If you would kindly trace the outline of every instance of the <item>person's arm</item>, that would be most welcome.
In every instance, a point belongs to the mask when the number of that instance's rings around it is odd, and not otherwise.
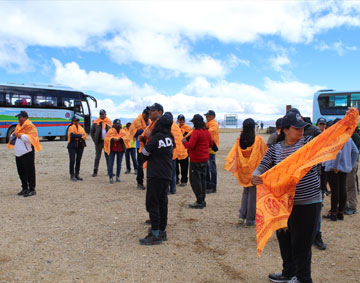
[[[27,135],[25,134],[23,134],[19,137],[23,142],[30,143],[30,141]]]
[[[257,185],[262,184],[263,182],[260,176],[261,175],[271,168],[274,164],[274,147],[270,147],[268,151],[266,153],[258,167],[256,168],[252,174],[251,180],[252,184]]]
[[[189,149],[193,149],[196,146],[199,134],[198,131],[193,131],[192,135],[191,136],[189,141],[183,139],[183,143],[185,147],[185,148]]]
[[[146,161],[150,158],[152,153],[157,149],[158,145],[158,139],[157,135],[156,135],[152,137],[144,147],[141,152],[143,157],[144,161]]]

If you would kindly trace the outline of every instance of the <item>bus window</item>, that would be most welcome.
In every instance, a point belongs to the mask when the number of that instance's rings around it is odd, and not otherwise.
[[[1,92],[0,93],[0,106],[5,106],[6,102],[5,95],[5,93]]]
[[[350,106],[353,107],[357,107],[355,108],[360,109],[360,93],[353,93],[355,94],[351,94],[350,102]]]
[[[34,106],[37,107],[57,107],[57,97],[44,96],[40,95],[35,95],[34,98]]]
[[[323,115],[345,115],[346,111],[348,107],[348,96],[346,95],[320,95],[318,101],[319,101],[320,113]]]
[[[62,100],[61,107],[66,108],[73,108],[75,104],[75,99],[73,98],[69,98],[63,97]]]
[[[9,95],[10,99],[10,104],[14,106],[18,106],[22,107],[27,106],[31,106],[31,96],[29,95],[20,94],[7,94],[7,96]]]

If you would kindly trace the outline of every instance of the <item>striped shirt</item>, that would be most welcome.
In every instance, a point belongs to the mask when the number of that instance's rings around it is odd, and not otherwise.
[[[321,202],[320,178],[318,173],[317,166],[313,166],[310,170],[299,182],[296,186],[296,191],[294,199],[294,205],[300,205]],[[283,141],[275,144],[268,150],[260,164],[253,174],[260,175],[279,163],[293,153],[303,146],[308,142],[314,138],[310,136],[300,138],[298,142],[290,146],[286,146]]]

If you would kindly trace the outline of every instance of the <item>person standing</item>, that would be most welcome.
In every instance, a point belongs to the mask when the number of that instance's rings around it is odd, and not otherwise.
[[[256,187],[251,182],[251,176],[254,170],[258,167],[268,148],[264,140],[261,136],[256,136],[255,131],[255,121],[250,118],[243,120],[242,132],[229,153],[226,158],[226,163],[223,169],[230,171],[237,179],[239,184],[243,187],[243,191],[239,219],[239,224],[245,223],[245,227],[254,227],[256,224]]]
[[[72,119],[72,125],[68,129],[68,143],[67,147],[68,149],[70,163],[69,161],[70,180],[74,181],[78,181],[76,180],[82,181],[83,179],[79,176],[81,160],[86,143],[85,141],[87,137],[85,132],[83,128],[79,123],[79,118],[74,116]],[[75,170],[73,169],[75,165]]]
[[[131,173],[130,157],[131,157],[133,164],[135,175],[137,172],[137,167],[138,165],[136,157],[136,139],[134,136],[130,141],[130,146],[128,149],[127,147],[125,153],[126,169],[125,174],[127,174]],[[127,133],[128,136],[130,125],[131,127],[131,122],[127,123],[125,128],[124,129]]]
[[[281,128],[281,124],[282,118],[278,118],[280,119],[277,119],[275,123],[275,128],[276,126],[275,132],[270,135],[267,141],[267,146],[269,147],[276,143],[277,142],[277,138],[280,133]]]
[[[153,245],[160,244],[167,239],[166,229],[167,225],[168,209],[168,188],[172,179],[172,155],[175,142],[171,132],[171,127],[173,123],[173,119],[170,115],[166,114],[159,118],[150,134],[148,141],[142,150],[144,160],[147,161],[147,180],[146,203],[146,209],[149,213],[151,228],[148,235],[144,238],[139,240],[141,245]]]
[[[19,122],[16,127],[15,130],[10,137],[8,145],[8,149],[15,148],[15,157],[17,169],[22,186],[22,190],[17,194],[26,197],[32,196],[37,194],[35,189],[36,185],[35,162],[35,152],[41,151],[42,147],[39,141],[37,129],[29,119],[27,111],[22,111],[16,116]]]
[[[206,193],[216,193],[217,189],[217,179],[216,156],[216,152],[219,147],[220,147],[219,142],[219,126],[216,120],[215,119],[216,114],[213,110],[209,110],[208,112],[204,114],[207,120],[206,125],[210,133],[212,139],[215,145],[215,148],[209,148],[209,158],[207,166],[207,181],[206,179],[207,186]],[[216,151],[214,150],[216,147]]]
[[[180,157],[177,158],[176,163],[176,184],[180,184],[180,186],[186,186],[188,180],[189,162],[189,158],[187,152],[185,152],[184,157],[180,159]],[[192,131],[192,127],[186,124],[184,115],[180,114],[177,118],[177,124],[180,129],[184,138],[185,137]],[[181,180],[179,176],[181,172]]]
[[[120,182],[120,175],[122,159],[127,146],[129,147],[129,142],[127,138],[127,133],[123,128],[122,130],[121,122],[118,118],[113,121],[113,126],[107,133],[104,140],[104,150],[109,157],[108,170],[109,181],[112,185],[114,183],[113,178],[113,166],[116,157],[117,163],[116,178],[116,182]]]
[[[104,145],[104,141],[107,131],[112,127],[112,123],[110,119],[106,116],[106,111],[102,108],[99,113],[99,118],[93,121],[93,125],[92,125],[90,133],[93,141],[95,145],[95,156],[94,167],[92,177],[96,177],[98,173],[98,169],[101,156]],[[106,160],[107,168],[107,172],[108,170],[108,153],[104,152]]]
[[[213,147],[213,142],[210,133],[207,128],[201,115],[195,114],[191,121],[194,125],[192,133],[188,142],[185,136],[182,141],[185,147],[189,150],[190,160],[190,182],[191,186],[196,198],[196,202],[189,205],[190,208],[197,209],[202,209],[206,207],[206,203],[205,199],[206,195],[206,183],[207,163],[209,159],[209,148]]]

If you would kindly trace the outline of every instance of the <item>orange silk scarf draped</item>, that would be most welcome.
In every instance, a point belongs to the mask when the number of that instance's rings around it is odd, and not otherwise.
[[[111,139],[116,138],[114,139],[122,138],[126,148],[127,148],[130,146],[130,142],[128,138],[127,137],[127,133],[124,129],[120,129],[119,134],[115,128],[111,128],[107,133],[104,140],[104,150],[108,155],[110,154],[111,140]]]
[[[177,124],[181,131],[183,135],[187,132],[188,133],[192,131],[192,127],[186,124],[184,124],[181,126],[178,122]]]
[[[254,170],[257,168],[266,152],[268,148],[264,140],[261,136],[256,136],[254,143],[251,147],[246,148],[245,150],[241,149],[240,144],[240,136],[236,141],[234,145],[224,161],[226,161],[224,169],[232,173],[237,179],[239,184],[244,187],[249,187],[254,185],[251,182],[251,176]]]
[[[145,129],[147,126],[145,121],[142,116],[142,114],[141,114],[135,119],[134,119],[130,126],[129,130],[128,135],[129,140],[133,140],[132,139],[135,135],[138,130]]]
[[[68,142],[69,144],[70,140],[71,133],[77,134],[81,134],[82,136],[81,138],[84,140],[86,140],[87,136],[82,126],[80,125],[79,124],[77,128],[74,123],[73,125],[71,125],[68,129]]]
[[[256,221],[257,249],[259,257],[268,240],[276,230],[287,227],[287,223],[293,207],[293,203],[297,184],[307,173],[313,166],[325,161],[335,159],[337,154],[352,135],[358,124],[359,118],[359,111],[355,108],[351,108],[343,119],[335,124],[308,143],[262,175],[263,184],[257,186]]]
[[[112,127],[112,121],[107,117],[104,118],[106,119],[97,118],[97,119],[93,121],[93,123],[99,125],[102,121],[102,128],[105,128],[107,124],[110,127]]]
[[[188,155],[187,149],[184,146],[182,142],[183,134],[181,130],[178,125],[174,122],[173,123],[171,129],[171,133],[173,134],[176,146],[173,151],[173,160],[177,158],[180,160],[185,159]]]
[[[42,148],[38,137],[38,133],[36,128],[34,124],[28,119],[27,120],[26,119],[21,127],[19,122],[16,127],[14,133],[27,135],[28,138],[30,142],[33,146],[36,152],[40,151]],[[8,145],[8,149],[14,148],[14,145],[11,145],[9,141]]]
[[[206,126],[208,129],[210,133],[212,139],[216,144],[218,148],[220,148],[219,139],[219,126],[215,119],[212,120],[206,123]],[[216,154],[216,152],[214,152],[211,148],[209,149],[211,154]]]

